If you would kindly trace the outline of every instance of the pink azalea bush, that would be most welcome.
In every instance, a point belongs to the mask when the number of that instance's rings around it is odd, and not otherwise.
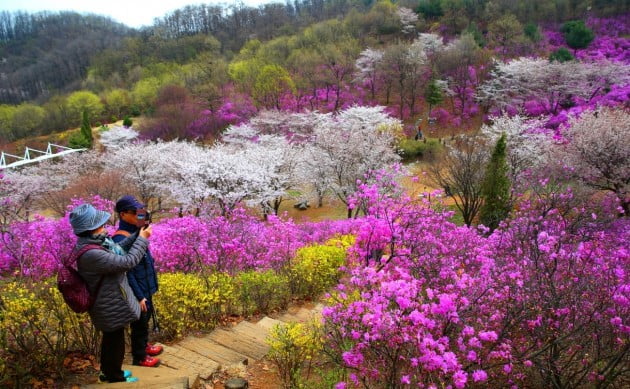
[[[283,220],[271,215],[266,223],[247,213],[242,208],[238,208],[228,216],[219,216],[206,218],[188,217],[168,219],[154,225],[151,247],[152,253],[156,259],[156,265],[160,271],[175,272],[197,272],[207,268],[217,271],[232,273],[253,269],[264,270],[279,270],[286,265],[294,255],[297,249],[311,243],[322,243],[333,236],[350,233],[353,228],[353,222],[340,221],[334,222],[309,223],[298,225],[289,220]]]
[[[76,237],[72,231],[68,218],[70,211],[76,206],[86,201],[74,198],[68,206],[68,211],[64,217],[56,220],[37,215],[31,221],[16,221],[5,227],[0,244],[0,274],[38,279],[46,278],[56,273],[63,261],[69,257],[76,241]],[[113,208],[113,202],[94,195],[89,201],[95,208],[111,212]],[[113,232],[113,226],[108,228]]]
[[[376,199],[358,233],[349,275],[329,297],[329,306],[323,311],[328,343],[336,362],[350,372],[348,381],[341,383],[341,387],[397,388],[409,385],[421,387],[540,387],[551,382],[557,387],[605,385],[629,379],[626,365],[630,357],[630,253],[627,247],[630,231],[628,218],[616,218],[617,206],[594,209],[576,205],[570,190],[521,201],[515,214],[489,237],[484,232],[454,225],[448,221],[449,214],[436,211],[426,202],[414,202],[407,198],[387,199],[373,187],[364,187],[362,197]]]
[[[164,272],[199,272],[207,270],[225,272],[233,274],[247,270],[281,270],[294,255],[297,249],[308,244],[321,243],[336,235],[352,233],[357,221],[329,221],[297,225],[291,221],[270,216],[266,222],[246,213],[243,208],[238,208],[229,215],[201,218],[190,216],[162,220],[154,224],[151,248],[158,270]],[[14,222],[7,228],[0,243],[0,274],[29,277],[39,279],[53,275],[61,265],[61,261],[69,256],[76,240],[69,223],[67,214],[64,218],[53,220],[38,216],[32,220]],[[97,208],[111,212],[113,205],[110,201],[95,197],[87,201]],[[68,208],[68,212],[77,205],[86,201],[74,198]],[[106,227],[111,234],[117,229],[113,224]]]

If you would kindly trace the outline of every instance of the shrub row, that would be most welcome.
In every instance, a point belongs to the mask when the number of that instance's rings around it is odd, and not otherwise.
[[[225,316],[263,314],[285,308],[292,298],[305,298],[315,296],[337,283],[341,274],[339,269],[344,263],[347,248],[354,242],[353,236],[344,236],[327,241],[321,245],[307,246],[299,249],[289,265],[280,270],[244,271],[233,276],[226,273],[200,272],[194,274],[166,273],[159,275],[160,291],[154,297],[160,325],[159,340],[171,340],[191,332],[212,330]],[[0,282],[0,386],[27,384],[35,377],[51,376],[60,381],[65,373],[64,362],[68,353],[75,351],[88,354],[96,354],[100,337],[91,324],[88,315],[77,315],[67,308],[55,286],[55,278],[50,278],[37,282],[28,282],[25,277],[13,281]]]

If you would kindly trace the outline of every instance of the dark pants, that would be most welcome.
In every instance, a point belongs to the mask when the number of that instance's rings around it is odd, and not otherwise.
[[[150,310],[147,312],[141,312],[140,318],[138,320],[131,323],[131,343],[133,362],[137,363],[145,359],[146,355],[146,347],[148,343],[149,334],[148,325],[151,314]]]
[[[124,374],[122,368],[125,352],[125,339],[124,328],[123,328],[110,332],[103,332],[101,347],[101,371],[106,381],[113,382],[118,382],[125,381]]]

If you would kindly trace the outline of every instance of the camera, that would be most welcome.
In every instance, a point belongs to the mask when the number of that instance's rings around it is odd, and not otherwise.
[[[138,222],[137,227],[141,228],[147,226],[151,223],[152,219],[152,217],[151,213],[147,211],[142,209],[143,210],[138,210],[136,214]]]

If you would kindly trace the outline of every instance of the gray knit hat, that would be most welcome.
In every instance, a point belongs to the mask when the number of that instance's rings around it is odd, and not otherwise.
[[[81,234],[82,232],[94,230],[103,225],[109,220],[111,214],[107,212],[98,210],[89,204],[81,204],[72,210],[69,216],[70,223],[73,229],[74,234],[77,235]]]

